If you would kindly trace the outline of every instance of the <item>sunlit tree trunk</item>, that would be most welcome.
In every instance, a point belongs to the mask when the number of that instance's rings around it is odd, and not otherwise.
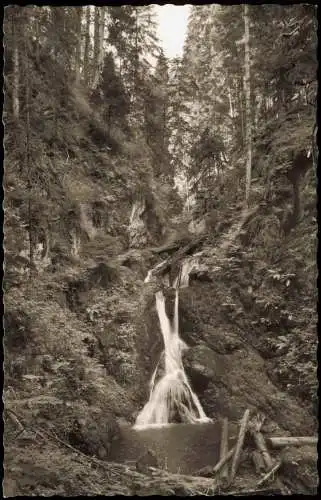
[[[95,6],[94,9],[94,40],[93,61],[93,83],[95,83],[98,69],[99,51],[99,47],[100,39],[99,35],[100,25],[100,7]]]
[[[247,153],[246,170],[246,191],[245,198],[247,205],[249,202],[251,181],[252,159],[252,127],[251,104],[251,97],[250,74],[250,51],[249,44],[250,40],[249,25],[249,16],[248,5],[244,3],[244,16],[245,34],[244,38],[245,48],[245,61],[244,68],[245,70],[244,85],[246,104],[246,149]]]
[[[89,56],[90,48],[90,36],[91,14],[91,9],[90,5],[85,7],[86,11],[85,33],[84,49],[83,68],[84,81],[88,86],[90,79],[90,60]]]
[[[80,78],[81,55],[82,33],[82,7],[80,6],[76,8],[75,17],[76,15],[76,27],[77,41],[75,57],[75,76],[76,82],[79,82]]]
[[[100,12],[99,33],[99,43],[98,64],[98,77],[101,72],[103,67],[104,55],[104,41],[105,29],[106,11],[104,7],[100,7]]]

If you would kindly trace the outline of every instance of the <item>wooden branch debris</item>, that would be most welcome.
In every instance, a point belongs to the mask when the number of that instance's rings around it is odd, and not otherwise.
[[[282,463],[282,461],[278,461],[272,468],[270,471],[268,471],[266,475],[259,481],[258,482],[256,486],[257,488],[259,487],[264,483],[272,476],[273,476],[276,471],[281,467]]]
[[[239,464],[241,452],[243,447],[245,435],[248,428],[250,414],[250,410],[248,409],[247,409],[244,414],[241,422],[238,439],[235,449],[235,452],[233,458],[230,475],[229,482],[230,485],[233,481]]]
[[[271,495],[277,495],[282,494],[282,490],[275,488],[266,488],[264,489],[258,489],[242,490],[226,492],[220,492],[220,495],[225,496],[229,495],[234,496],[242,496]]]
[[[225,418],[222,421],[222,430],[220,446],[220,460],[221,460],[227,455],[228,451],[228,420],[229,419]],[[228,464],[226,463],[222,468],[221,472],[220,477],[224,479],[228,477]]]
[[[225,456],[225,457],[220,460],[212,470],[213,474],[214,475],[218,473],[227,462],[228,462],[235,452],[236,447],[232,447]]]
[[[20,421],[16,413],[12,410],[6,407],[4,409],[5,411],[13,422],[18,428],[19,429],[14,438],[15,439],[16,439],[25,431],[25,427],[24,426]]]
[[[311,436],[307,436],[303,437],[273,437],[267,438],[267,441],[271,447],[275,448],[279,448],[289,446],[294,446],[313,445],[317,445],[318,439],[317,437]]]
[[[268,451],[264,437],[261,432],[258,432],[254,430],[253,429],[251,433],[252,435],[258,450],[261,452],[265,465],[266,468],[269,469],[273,467],[273,462],[271,457]]]
[[[206,477],[213,476],[218,473],[219,473],[223,466],[230,460],[233,455],[235,451],[235,447],[232,447],[227,453],[214,467],[208,466],[204,467],[197,472],[198,477],[199,476],[204,476]]]

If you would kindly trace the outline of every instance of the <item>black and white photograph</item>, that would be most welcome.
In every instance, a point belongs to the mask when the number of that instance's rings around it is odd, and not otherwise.
[[[318,379],[317,375],[318,265],[317,169],[318,165],[318,3],[153,4],[112,2],[79,5],[11,4],[4,7],[3,36],[3,166],[3,301],[4,305],[3,368],[3,497],[152,496],[242,496],[317,495],[319,490],[318,459]]]

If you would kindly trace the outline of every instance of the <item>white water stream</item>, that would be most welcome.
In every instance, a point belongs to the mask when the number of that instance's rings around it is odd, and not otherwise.
[[[179,335],[179,292],[176,288],[174,316],[173,324],[172,325],[166,313],[165,306],[165,299],[163,293],[160,291],[156,293],[156,307],[160,323],[164,344],[164,349],[150,380],[150,392],[149,399],[142,410],[137,417],[134,428],[138,429],[153,426],[160,426],[169,424],[177,421],[193,423],[212,421],[206,415],[201,405],[197,396],[193,391],[190,385],[184,370],[182,358],[183,351],[187,349],[187,345],[183,342]],[[163,375],[160,375],[159,380],[155,383],[162,359],[164,363]],[[183,268],[180,282],[185,286],[188,285],[188,268],[187,281],[185,275]],[[149,271],[148,278],[151,275]]]

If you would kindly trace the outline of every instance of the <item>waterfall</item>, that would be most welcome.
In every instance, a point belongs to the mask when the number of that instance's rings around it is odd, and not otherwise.
[[[179,421],[192,423],[212,421],[206,415],[201,405],[197,396],[193,391],[190,385],[184,370],[182,358],[182,353],[188,347],[179,336],[179,290],[176,289],[174,316],[173,325],[166,314],[165,305],[165,299],[163,293],[160,291],[156,293],[156,307],[164,343],[164,349],[151,378],[149,399],[142,410],[137,417],[134,428],[146,428],[154,425],[159,426],[168,424]],[[156,382],[157,375],[161,366],[162,357],[164,361],[164,372]]]

